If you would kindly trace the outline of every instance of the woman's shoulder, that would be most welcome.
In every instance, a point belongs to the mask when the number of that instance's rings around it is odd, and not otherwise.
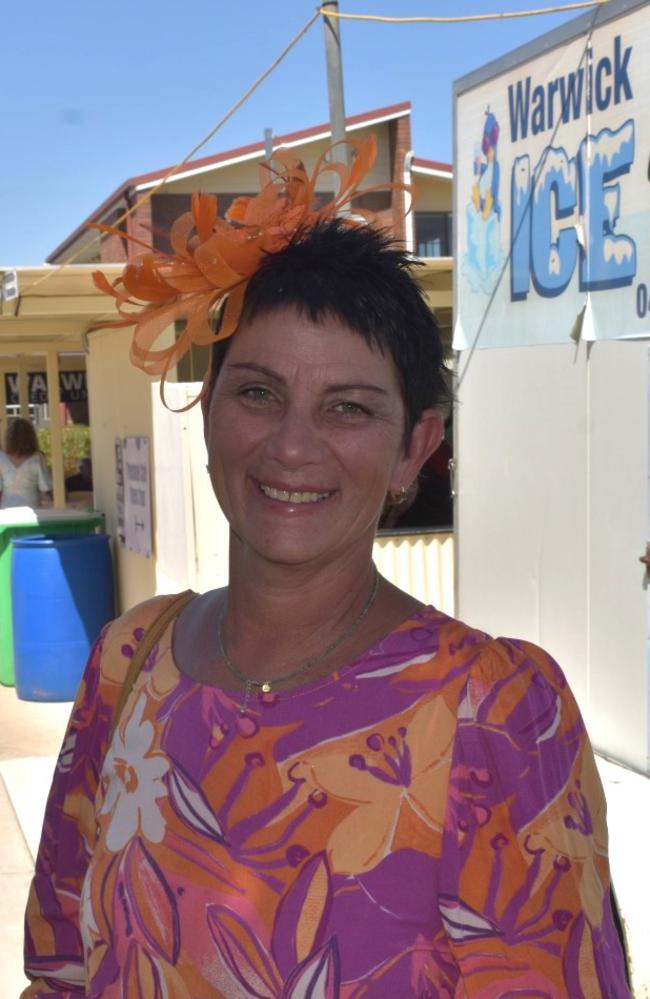
[[[409,623],[409,627],[436,626],[439,633],[438,654],[454,656],[464,649],[468,652],[472,673],[491,683],[518,675],[540,672],[559,685],[567,685],[560,667],[549,653],[529,640],[501,636],[496,637],[457,618],[451,616],[431,606],[425,606]]]
[[[453,670],[464,662],[468,668],[479,658],[484,656],[489,645],[493,640],[487,633],[451,616],[431,605],[421,607],[413,613],[394,631],[393,636],[403,644],[407,642],[412,646],[414,651],[420,648],[423,655],[429,655],[439,669],[441,663],[448,660]]]
[[[148,631],[172,604],[182,598],[184,594],[191,595],[191,591],[184,591],[180,593],[157,595],[128,609],[108,625],[105,631],[103,641],[103,651],[109,653],[116,649],[128,657],[133,653]]]
[[[466,677],[458,708],[459,722],[508,731],[510,738],[528,743],[531,739],[537,744],[563,732],[577,736],[584,728],[580,712],[563,671],[550,653],[530,641],[505,637],[494,637],[467,627],[460,622],[453,622],[448,629],[449,640],[447,648],[451,654],[461,641],[470,651],[466,659]]]
[[[481,703],[484,712],[490,710],[490,706],[506,713],[522,701],[554,702],[558,697],[573,705],[573,699],[564,673],[551,654],[528,640],[505,637],[495,637],[460,620],[449,616],[431,607],[426,607],[409,622],[409,629],[438,633],[435,643],[435,656],[438,670],[457,677],[462,675],[469,692],[469,700],[475,710]]]
[[[41,452],[37,450],[37,451],[31,453],[24,457],[20,464],[14,467],[21,468],[31,468],[32,466],[39,465],[44,461],[44,457]],[[12,464],[11,459],[7,456],[7,460]]]
[[[500,693],[502,700],[519,696],[525,693],[533,696],[537,693],[551,691],[558,695],[564,692],[569,692],[568,682],[563,671],[551,654],[543,648],[528,640],[504,637],[487,637],[481,645],[480,653],[472,670],[473,678],[489,686],[496,692]]]

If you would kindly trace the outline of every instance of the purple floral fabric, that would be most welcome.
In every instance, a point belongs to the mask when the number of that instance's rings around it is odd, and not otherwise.
[[[544,652],[526,643],[491,639],[429,607],[335,674],[291,691],[261,695],[242,716],[238,694],[192,681],[174,665],[170,628],[154,649],[129,698],[109,747],[112,714],[132,652],[165,602],[158,599],[129,612],[106,630],[93,650],[71,718],[50,797],[26,919],[26,966],[33,983],[23,995],[49,999],[315,999],[428,999],[519,997],[589,999],[628,996],[622,956],[610,914],[605,805],[592,753],[578,710],[559,668]]]

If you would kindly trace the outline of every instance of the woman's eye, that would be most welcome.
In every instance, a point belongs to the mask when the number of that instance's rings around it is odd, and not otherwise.
[[[353,401],[340,401],[335,404],[333,408],[336,413],[346,416],[353,417],[361,417],[370,415],[370,411],[365,407]]]
[[[239,395],[246,400],[255,403],[265,403],[271,401],[273,397],[270,391],[266,387],[256,385],[254,386],[246,386],[239,390]]]

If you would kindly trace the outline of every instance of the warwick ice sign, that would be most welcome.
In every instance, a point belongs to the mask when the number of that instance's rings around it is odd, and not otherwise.
[[[585,54],[586,69],[582,66],[574,71],[533,87],[531,75],[508,86],[510,137],[512,142],[526,138],[529,130],[533,135],[552,129],[556,121],[561,118],[564,123],[592,113],[594,105],[601,111],[607,110],[612,102],[617,105],[623,100],[631,100],[633,96],[628,70],[628,66],[632,50],[631,44],[623,51],[620,35],[616,35],[613,45],[613,59],[607,56],[601,57],[594,67],[592,46],[587,46]]]
[[[546,45],[541,55],[465,91],[457,84],[456,201],[460,279],[458,283],[456,347],[468,346],[479,336],[479,346],[566,341],[580,311],[586,309],[582,335],[589,339],[640,336],[650,333],[649,299],[650,271],[650,188],[648,168],[650,150],[650,9],[645,5],[558,46]],[[472,159],[463,153],[464,136],[481,137]]]
[[[614,131],[604,126],[596,135],[586,134],[572,158],[563,146],[546,146],[533,169],[528,153],[514,159],[511,175],[511,298],[519,299],[527,297],[531,278],[540,296],[560,295],[573,275],[581,248],[579,269],[580,289],[593,290],[630,284],[636,273],[636,250],[633,238],[614,232],[620,216],[621,189],[615,178],[628,173],[634,159],[634,120],[628,119]],[[508,87],[510,134],[513,144],[530,132],[534,135],[553,128],[556,118],[563,123],[591,115],[594,105],[601,111],[634,97],[627,70],[633,47],[629,45],[622,56],[621,37],[615,36],[613,57],[602,56],[594,67],[589,61],[591,50],[587,48],[588,71],[584,67],[531,89],[531,76]]]

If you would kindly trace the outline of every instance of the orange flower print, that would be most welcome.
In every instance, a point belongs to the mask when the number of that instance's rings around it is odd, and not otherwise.
[[[327,795],[329,800],[349,805],[349,813],[329,833],[327,848],[328,859],[333,873],[362,873],[372,869],[386,856],[403,844],[438,851],[444,816],[445,789],[449,775],[455,720],[443,698],[432,698],[420,703],[413,712],[392,720],[389,728],[356,733],[331,745],[315,747],[305,757],[290,760],[285,771],[290,781],[304,781],[304,793],[319,791]]]

